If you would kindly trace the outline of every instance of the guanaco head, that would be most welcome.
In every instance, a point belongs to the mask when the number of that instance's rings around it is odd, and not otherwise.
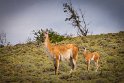
[[[84,47],[82,47],[84,57],[86,54],[86,48]]]
[[[49,37],[49,32],[47,31],[43,33],[44,37],[44,42],[48,41]]]
[[[44,31],[44,36],[45,38],[49,36],[47,35],[50,34],[46,31],[45,33]]]
[[[83,52],[86,51],[86,48],[84,47],[82,47]]]
[[[51,46],[51,45],[49,37],[49,32],[47,31],[45,32],[44,33],[44,43],[45,47],[50,48]]]

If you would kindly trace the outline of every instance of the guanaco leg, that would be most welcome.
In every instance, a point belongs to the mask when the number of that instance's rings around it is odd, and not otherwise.
[[[77,69],[76,68],[76,60],[74,59],[72,59],[73,65],[73,70]]]
[[[96,73],[99,67],[98,60],[95,61],[96,71],[95,69]]]
[[[54,62],[55,71],[55,75],[58,74],[59,64],[59,60],[55,59]]]
[[[85,61],[87,62],[87,69],[89,72],[90,66],[90,60]]]
[[[76,60],[72,58],[70,58],[70,61],[72,68],[70,71],[70,73],[74,70],[76,69]]]

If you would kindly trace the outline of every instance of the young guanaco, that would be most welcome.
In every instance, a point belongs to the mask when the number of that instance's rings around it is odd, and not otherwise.
[[[95,62],[96,70],[95,69],[96,73],[99,67],[99,62],[98,64],[100,57],[100,56],[98,52],[87,52],[86,48],[83,47],[83,55],[85,59],[87,66],[87,70],[89,71],[90,66],[90,62],[93,61]]]

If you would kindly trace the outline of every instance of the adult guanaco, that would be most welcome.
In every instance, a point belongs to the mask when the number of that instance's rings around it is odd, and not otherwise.
[[[60,61],[66,60],[70,60],[70,62],[72,66],[72,68],[70,72],[71,72],[71,71],[76,69],[76,63],[78,55],[78,47],[76,45],[72,44],[65,44],[59,45],[61,44],[57,45],[52,45],[50,41],[49,34],[48,32],[45,32],[44,36],[45,34],[45,41],[44,42],[46,50],[49,56],[53,59],[55,70],[55,74],[58,74],[59,64]]]
[[[99,67],[99,64],[98,64],[100,57],[99,53],[97,52],[87,52],[86,48],[83,47],[83,55],[85,59],[87,66],[87,70],[89,71],[90,66],[90,62],[93,61],[95,62],[96,70],[95,69],[96,73]]]

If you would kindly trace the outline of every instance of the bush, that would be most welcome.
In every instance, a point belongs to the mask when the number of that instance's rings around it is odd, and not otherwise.
[[[33,35],[34,33],[35,41],[37,42],[38,46],[39,44],[44,42],[44,34],[45,32],[49,32],[50,41],[53,43],[56,43],[61,41],[65,39],[65,37],[56,32],[51,29],[46,29],[44,30],[42,29],[37,31],[33,30]]]
[[[0,44],[0,48],[4,47],[4,45]]]

